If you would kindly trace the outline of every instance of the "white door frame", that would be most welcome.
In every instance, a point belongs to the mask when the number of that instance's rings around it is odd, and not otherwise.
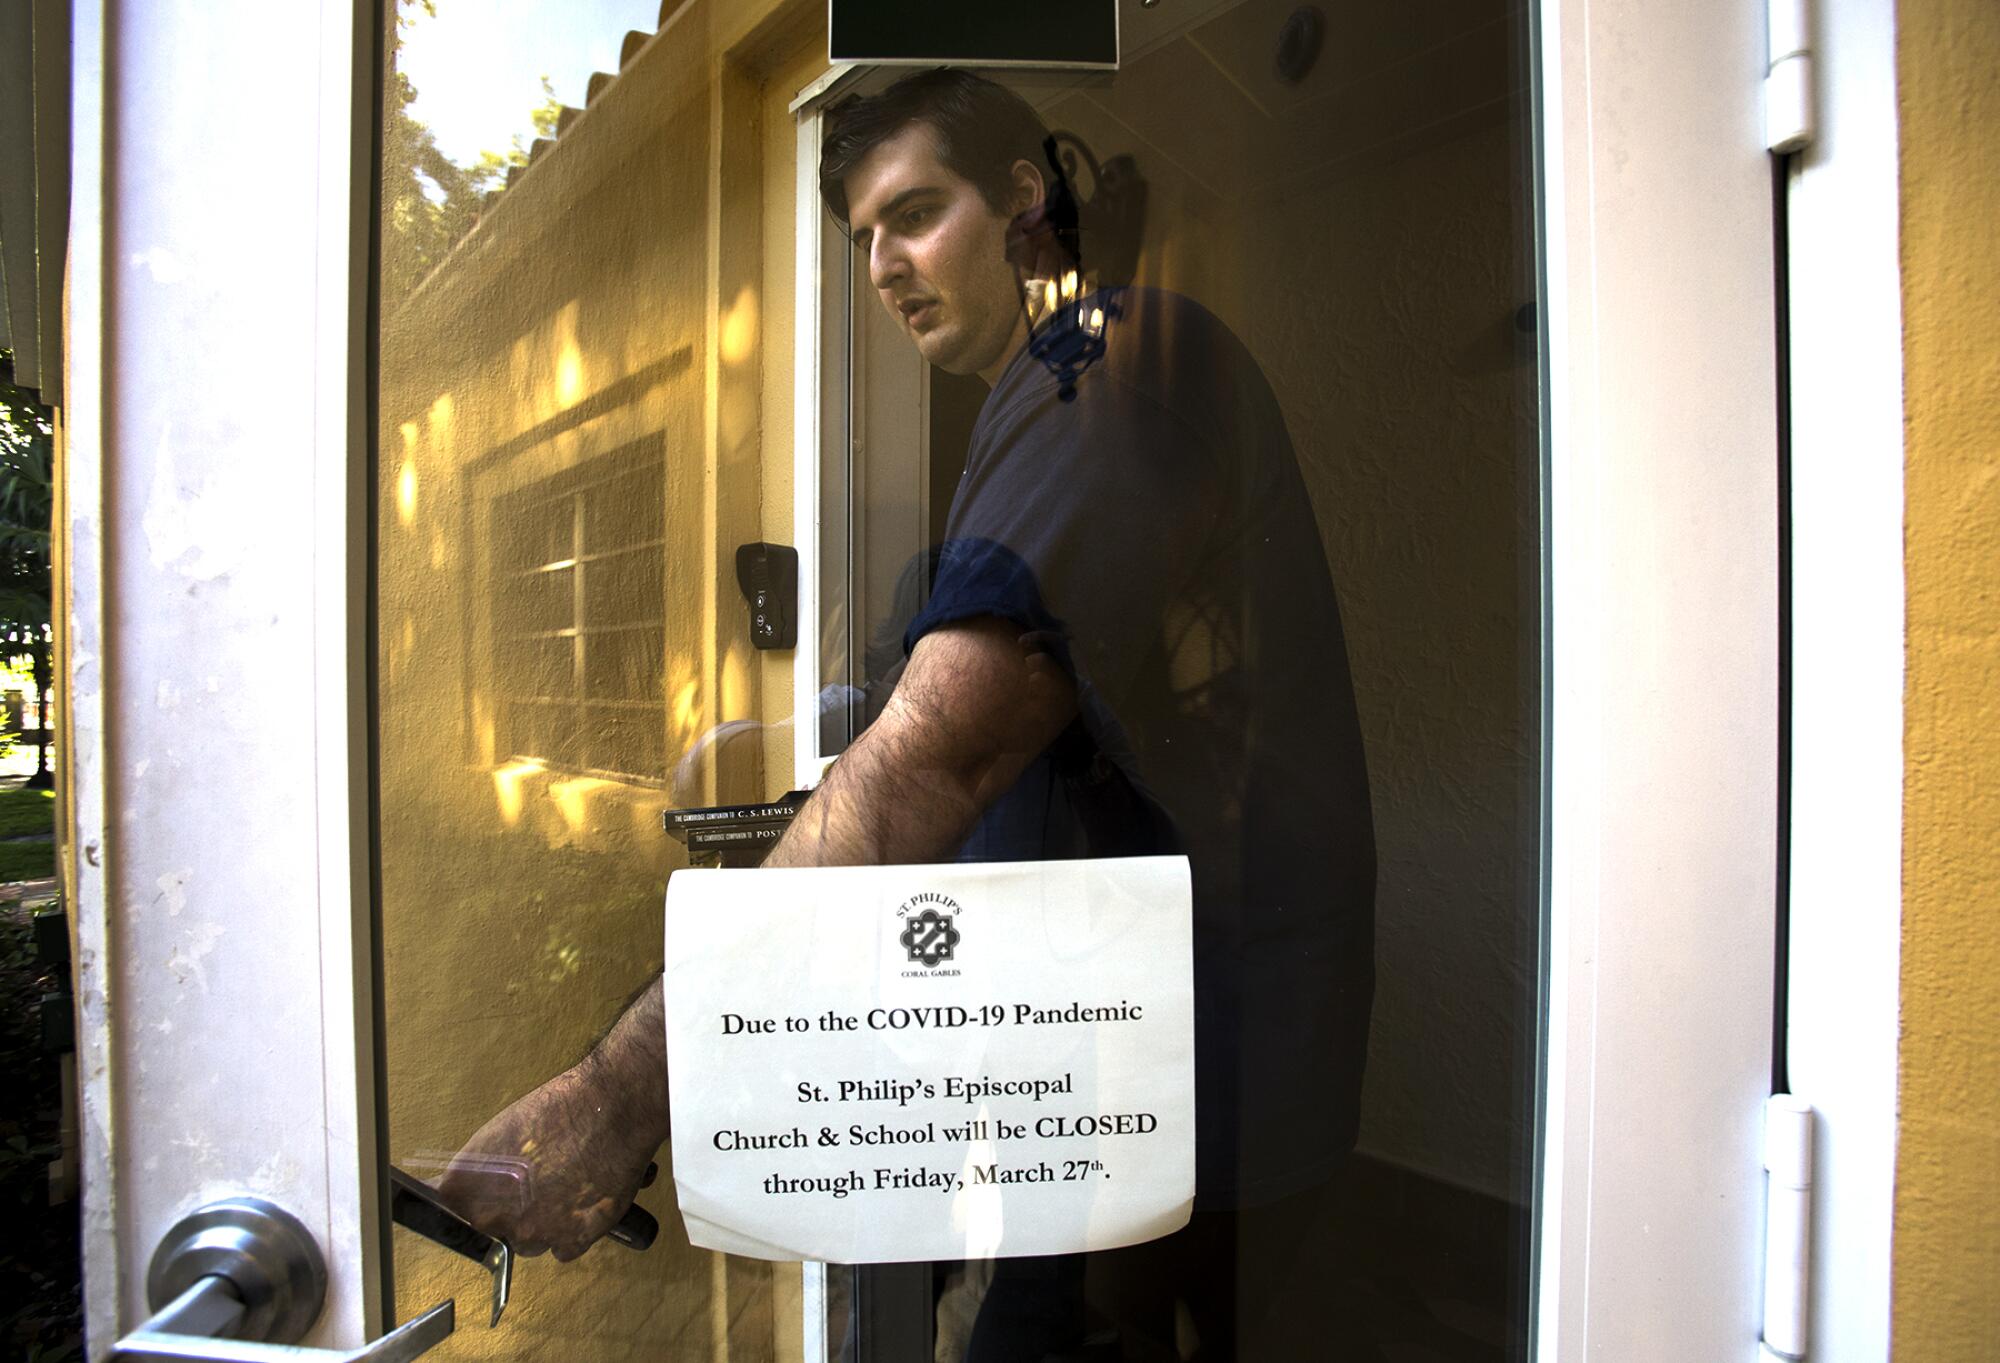
[[[79,0],[74,4],[71,385],[67,422],[68,699],[74,714],[75,865],[87,1336],[95,1359],[146,1317],[145,1272],[155,1246],[177,1218],[211,1199],[249,1192],[297,1215],[319,1243],[330,1275],[326,1309],[305,1343],[352,1348],[381,1331],[384,1308],[367,850],[365,318],[372,33],[366,4],[156,6],[143,0]]]

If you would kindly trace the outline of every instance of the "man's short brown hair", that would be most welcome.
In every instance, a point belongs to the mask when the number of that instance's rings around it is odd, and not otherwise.
[[[906,76],[879,94],[848,96],[827,109],[819,172],[821,198],[845,231],[850,219],[844,179],[872,149],[912,124],[921,123],[931,129],[940,161],[951,171],[974,185],[994,211],[1007,215],[1013,164],[1020,159],[1041,167],[1048,130],[1027,101],[997,83],[960,69],[938,68]]]

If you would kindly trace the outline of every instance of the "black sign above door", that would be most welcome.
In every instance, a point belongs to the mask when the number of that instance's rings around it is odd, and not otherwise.
[[[834,62],[909,65],[1038,66],[1116,69],[1120,57],[1117,0],[903,0],[829,0],[829,59]]]

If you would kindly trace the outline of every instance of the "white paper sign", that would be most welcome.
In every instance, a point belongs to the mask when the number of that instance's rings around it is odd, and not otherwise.
[[[1185,857],[1093,861],[804,869],[687,870],[672,876],[666,904],[665,996],[674,1173],[682,1215],[694,1245],[755,1257],[860,1263],[1080,1252],[1146,1241],[1184,1226],[1194,1192],[1193,1026],[1190,881]]]

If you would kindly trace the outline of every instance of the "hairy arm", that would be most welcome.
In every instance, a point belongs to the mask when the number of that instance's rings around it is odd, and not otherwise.
[[[883,712],[835,764],[764,863],[769,866],[892,864],[937,860],[959,846],[981,814],[1057,736],[1077,713],[1073,683],[1036,637],[998,619],[982,618],[937,629],[920,641]],[[525,1160],[531,1172],[526,1200],[484,1196],[468,1164],[447,1174],[441,1190],[483,1228],[510,1239],[523,1254],[552,1248],[559,1258],[574,1258],[617,1223],[639,1185],[646,1164],[669,1135],[662,983],[656,978],[583,1061],[528,1094],[483,1126],[461,1153]]]
[[[1036,636],[990,616],[939,629],[922,638],[884,711],[836,763],[765,862],[767,866],[906,864],[946,857],[963,841],[982,812],[1065,727],[1076,712],[1073,684]]]

